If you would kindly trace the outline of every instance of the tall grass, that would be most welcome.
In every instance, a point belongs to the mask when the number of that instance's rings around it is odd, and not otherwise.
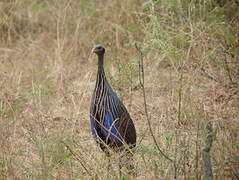
[[[238,38],[239,34],[238,7],[234,1],[227,2],[223,7],[213,0],[188,1],[182,0],[167,1],[135,0],[107,1],[79,0],[62,1],[36,0],[8,0],[0,2],[0,102],[0,179],[142,179],[170,179],[174,177],[173,165],[160,155],[150,135],[144,113],[143,100],[138,79],[138,59],[134,44],[139,44],[145,56],[145,87],[149,114],[155,136],[160,147],[169,157],[177,162],[177,179],[201,179],[203,175],[201,152],[206,134],[206,122],[212,122],[215,135],[211,151],[212,165],[214,177],[218,179],[235,179],[239,169],[238,150],[238,114],[239,110],[238,93],[239,68],[238,59]],[[107,77],[128,108],[136,126],[138,137],[137,149],[134,159],[136,170],[135,177],[124,172],[122,177],[119,177],[117,166],[117,156],[113,157],[111,171],[106,170],[108,161],[93,140],[89,132],[89,106],[96,75],[96,57],[91,54],[92,45],[100,43],[106,47],[106,65]]]

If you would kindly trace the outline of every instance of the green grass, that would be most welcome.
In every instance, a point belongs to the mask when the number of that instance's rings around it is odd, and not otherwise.
[[[7,0],[0,3],[0,148],[0,179],[137,179],[174,179],[174,166],[158,152],[150,134],[144,112],[143,98],[138,75],[138,55],[134,45],[136,43],[141,47],[144,54],[145,86],[148,110],[155,137],[161,149],[177,163],[177,179],[202,179],[203,172],[201,151],[205,141],[205,123],[211,121],[216,134],[211,151],[212,166],[215,179],[235,179],[239,168],[238,120],[239,104],[238,99],[239,59],[238,28],[239,6],[233,1],[228,1],[222,7],[214,0],[187,1],[183,0],[164,1],[158,0],[88,1],[71,0],[71,1]],[[108,159],[96,144],[90,134],[89,125],[89,113],[90,101],[94,86],[97,67],[97,58],[91,52],[92,44],[103,44],[106,49],[105,69],[108,79],[128,108],[137,130],[138,140],[134,161],[136,176],[128,174],[126,169],[123,169],[123,176],[119,176],[117,155],[112,156],[110,174],[107,170]]]

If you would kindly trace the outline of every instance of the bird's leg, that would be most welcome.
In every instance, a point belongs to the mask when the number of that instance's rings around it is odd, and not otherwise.
[[[111,164],[110,157],[108,155],[107,157],[108,161],[107,164],[108,162],[107,167],[107,173],[108,179],[110,174]]]
[[[100,145],[101,149],[105,152],[107,159],[107,175],[109,180],[110,178],[109,179],[110,172],[111,168],[112,170],[111,161],[111,154],[109,148],[106,144],[105,145],[103,141],[103,144],[101,141]]]
[[[121,155],[119,155],[119,157],[118,161],[119,159],[118,164],[119,168],[118,166],[119,170],[119,175],[120,179],[122,175],[122,170],[121,172],[122,166],[122,162]]]
[[[106,151],[107,161],[108,159],[107,166],[107,173],[108,179],[110,179],[110,175],[112,172],[111,173],[112,168],[111,159],[111,155],[109,149],[106,149],[105,153]],[[106,148],[108,148],[107,146]]]
[[[135,176],[136,174],[134,166],[132,163],[133,162],[127,162],[126,167],[129,175],[130,174]]]
[[[136,174],[133,162],[134,162],[133,159],[132,154],[128,152],[126,152],[125,156],[126,160],[125,164],[126,164],[127,173],[135,176]]]

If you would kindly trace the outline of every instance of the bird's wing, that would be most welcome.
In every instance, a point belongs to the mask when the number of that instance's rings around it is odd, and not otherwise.
[[[109,114],[114,128],[117,130],[117,137],[120,138],[121,142],[124,143],[129,143],[134,144],[136,140],[136,136],[135,129],[134,125],[127,110],[121,101],[114,92],[112,92],[109,94],[108,101],[108,105],[107,109],[109,110],[110,114]]]

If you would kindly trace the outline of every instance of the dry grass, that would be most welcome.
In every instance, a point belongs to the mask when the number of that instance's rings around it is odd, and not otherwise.
[[[148,109],[154,132],[160,146],[166,154],[177,162],[178,168],[177,175],[178,179],[202,179],[201,150],[205,136],[205,123],[209,121],[213,122],[215,137],[211,153],[214,176],[218,179],[235,179],[239,172],[239,152],[238,135],[239,95],[238,82],[239,76],[238,7],[232,2],[220,7],[212,1],[168,1],[120,0],[115,1],[61,0],[42,0],[8,1],[0,2],[0,86],[0,179],[139,179],[173,179],[173,165],[159,154],[148,131],[143,109],[143,99],[138,80],[138,58],[134,45],[135,41],[142,47],[145,54],[145,75]],[[96,75],[96,57],[90,53],[92,46],[99,43],[106,47],[106,67],[108,79],[127,106],[136,125],[139,143],[134,159],[137,175],[134,177],[125,173],[123,177],[118,177],[117,156],[113,161],[111,172],[107,173],[107,161],[105,156],[96,145],[89,132],[89,106]],[[65,145],[69,147],[76,155],[74,156]]]

